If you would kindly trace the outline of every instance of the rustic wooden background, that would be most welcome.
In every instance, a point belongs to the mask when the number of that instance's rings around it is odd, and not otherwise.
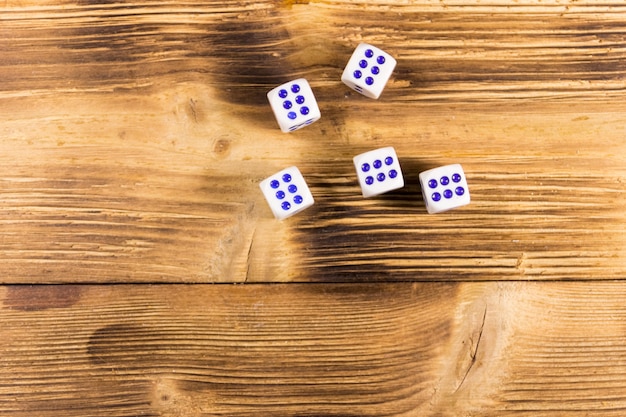
[[[15,416],[283,416],[306,417],[395,416],[625,416],[626,403],[626,3],[600,0],[401,0],[213,1],[3,0],[0,11],[0,414]],[[362,40],[377,45],[398,59],[396,71],[379,100],[365,99],[340,83],[340,75],[354,47]],[[299,76],[309,79],[323,115],[319,122],[293,133],[279,131],[265,97],[267,90]],[[473,204],[441,215],[426,214],[417,177],[420,171],[449,163],[464,164]],[[395,146],[408,186],[373,199],[362,199],[352,164],[353,155],[382,146]],[[317,204],[284,222],[274,220],[257,183],[290,164],[302,169]]]

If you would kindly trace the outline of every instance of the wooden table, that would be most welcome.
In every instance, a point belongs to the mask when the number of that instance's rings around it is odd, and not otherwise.
[[[626,410],[626,3],[600,0],[400,1],[205,1],[5,0],[0,7],[0,412],[12,416],[516,416],[625,416]],[[363,40],[383,48],[399,62],[380,100],[366,99],[340,83],[341,73],[354,47]],[[319,121],[291,134],[280,133],[265,96],[272,87],[300,76],[309,79],[323,115]],[[464,165],[472,195],[471,205],[439,215],[426,214],[417,173],[450,162]],[[298,165],[317,200],[314,206],[280,223],[274,219],[259,189],[260,180],[289,165]],[[353,155],[384,146],[396,147],[407,186],[376,198],[362,199],[352,163]]]

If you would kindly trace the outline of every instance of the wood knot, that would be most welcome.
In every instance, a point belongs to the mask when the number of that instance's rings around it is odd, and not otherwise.
[[[216,140],[213,146],[213,152],[217,157],[222,158],[226,157],[229,153],[231,144],[229,140],[224,138],[219,138],[221,139]]]

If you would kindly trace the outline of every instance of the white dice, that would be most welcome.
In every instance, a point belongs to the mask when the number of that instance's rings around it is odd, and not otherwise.
[[[351,88],[367,97],[377,99],[379,98],[396,65],[396,60],[390,55],[376,47],[365,43],[360,43],[356,48],[345,68],[341,78],[342,82]]]
[[[306,79],[302,78],[280,85],[267,93],[267,97],[282,132],[289,132],[297,130],[314,122],[322,117],[314,95],[310,86]]]
[[[381,194],[400,188],[404,187],[404,180],[397,156],[393,147],[385,147],[360,154],[354,157],[353,160],[362,192],[363,197],[369,197]]]
[[[419,178],[424,199],[428,213],[438,213],[466,205],[470,203],[470,194],[465,174],[460,164],[452,164],[425,171],[419,174]]]
[[[260,187],[275,217],[280,220],[287,218],[313,205],[314,201],[313,197],[301,173],[297,167],[293,166],[281,171],[261,181]]]

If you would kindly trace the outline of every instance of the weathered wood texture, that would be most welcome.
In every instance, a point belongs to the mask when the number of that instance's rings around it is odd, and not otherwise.
[[[0,337],[0,416],[344,416],[622,416],[626,414],[626,80],[626,3],[600,0],[440,1],[204,1],[6,0],[0,3],[0,284]],[[398,67],[379,101],[350,92],[338,79],[351,51],[361,40],[374,43],[398,58]],[[321,121],[289,135],[279,132],[264,95],[271,87],[296,77],[308,78],[323,112]],[[417,178],[420,170],[454,162],[464,164],[473,198],[471,206],[440,215],[426,214]],[[271,173],[295,163],[304,173],[317,201],[312,208],[282,223],[273,220],[257,184]],[[368,200],[361,198],[351,158],[360,152],[387,145],[396,147],[408,185],[401,190]],[[215,281],[247,285],[198,285]]]
[[[554,279],[614,279],[626,276],[625,228],[626,118],[625,107],[626,5],[616,1],[529,1],[465,2],[429,1],[260,1],[204,2],[9,1],[0,4],[0,280],[5,283],[116,282],[212,282]],[[397,57],[399,66],[380,100],[370,100],[349,91],[338,78],[357,42],[370,41]],[[310,79],[323,114],[320,121],[291,135],[279,132],[264,95],[275,85],[301,75]],[[474,202],[466,208],[436,216],[426,215],[417,179],[419,170],[455,162],[464,164]],[[362,200],[350,158],[363,151],[386,145],[396,146],[407,181],[406,188],[375,199]],[[257,187],[261,179],[294,163],[308,179],[317,202],[311,209],[282,223],[274,221]]]
[[[15,416],[261,416],[623,416],[626,411],[626,305],[626,290],[622,282],[570,283],[527,282],[485,283],[414,283],[233,285],[113,286],[11,286],[0,289],[0,331],[0,414]]]

